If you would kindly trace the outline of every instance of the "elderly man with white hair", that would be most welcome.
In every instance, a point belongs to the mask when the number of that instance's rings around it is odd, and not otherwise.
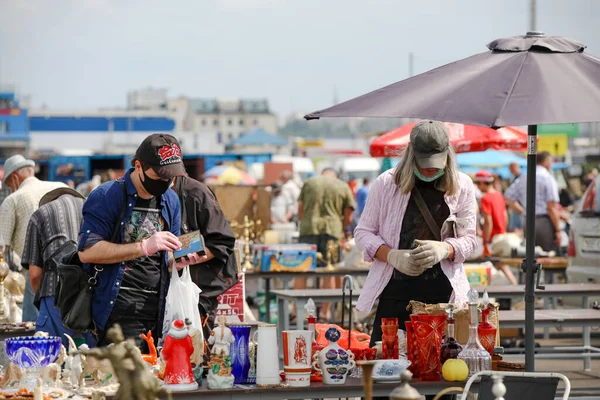
[[[364,252],[366,261],[374,261],[371,267],[356,308],[362,312],[369,312],[375,303],[379,299],[371,340],[371,346],[382,337],[382,318],[398,318],[399,326],[403,328],[410,315],[405,308],[411,300],[433,303],[445,303],[451,299],[460,304],[465,303],[470,286],[462,262],[476,250],[476,215],[474,187],[470,178],[458,170],[453,149],[450,145],[446,125],[436,121],[421,121],[414,126],[410,135],[410,141],[396,169],[385,172],[374,181],[370,189],[365,208],[355,232],[356,243]]]
[[[60,187],[67,187],[64,183],[41,181],[35,177],[35,162],[17,154],[7,159],[3,165],[4,173],[2,184],[8,186],[12,193],[0,204],[0,235],[5,241],[4,254],[11,268],[16,269],[20,266],[12,258],[12,250],[18,257],[22,256],[28,224],[32,214],[38,209],[41,198],[50,191]],[[36,321],[38,312],[33,303],[34,295],[25,270],[26,289],[23,302],[23,321]]]

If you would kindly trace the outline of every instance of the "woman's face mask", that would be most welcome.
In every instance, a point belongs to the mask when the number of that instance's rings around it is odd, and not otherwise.
[[[435,174],[430,177],[428,177],[422,174],[416,166],[414,169],[414,173],[416,177],[425,182],[432,182],[444,175],[445,170],[443,169],[439,169]]]

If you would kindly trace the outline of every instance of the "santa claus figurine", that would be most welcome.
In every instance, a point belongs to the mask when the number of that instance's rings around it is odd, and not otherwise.
[[[191,365],[190,358],[194,350],[192,340],[187,328],[183,320],[180,319],[173,321],[165,339],[161,356],[165,364],[165,369],[163,383],[165,388],[171,391],[186,391],[198,389],[198,385],[194,377]]]

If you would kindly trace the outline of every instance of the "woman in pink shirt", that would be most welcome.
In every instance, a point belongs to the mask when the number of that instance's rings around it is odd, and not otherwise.
[[[370,345],[381,339],[381,318],[398,318],[400,326],[410,319],[406,307],[411,300],[433,303],[453,301],[461,307],[467,299],[466,295],[470,287],[462,263],[476,250],[476,202],[473,184],[468,176],[458,171],[454,151],[450,145],[446,125],[436,121],[420,121],[411,131],[409,143],[397,168],[385,172],[376,179],[371,187],[367,203],[355,232],[356,243],[364,252],[366,261],[374,261],[357,304],[358,311],[369,312],[378,298],[379,302]],[[415,190],[420,194],[433,220],[428,224],[416,201]]]

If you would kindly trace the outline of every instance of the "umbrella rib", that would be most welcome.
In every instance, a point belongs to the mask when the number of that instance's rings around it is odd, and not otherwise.
[[[522,62],[518,72],[516,75],[514,80],[508,92],[505,100],[498,114],[497,113],[496,123],[501,116],[508,103],[513,92],[517,82],[523,69],[528,56],[529,56],[529,52],[525,52],[525,56]],[[494,126],[496,127],[498,126],[495,122]]]

